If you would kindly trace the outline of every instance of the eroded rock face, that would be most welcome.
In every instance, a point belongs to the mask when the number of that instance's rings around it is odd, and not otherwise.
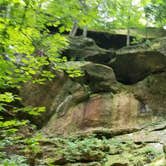
[[[54,113],[57,117],[62,116],[69,110],[71,106],[75,106],[77,103],[84,102],[89,96],[89,94],[96,92],[102,92],[106,91],[113,92],[118,91],[120,87],[119,83],[117,83],[113,70],[109,67],[99,64],[95,64],[90,62],[88,63],[81,63],[71,64],[76,66],[77,65],[79,69],[82,69],[85,73],[80,79],[74,78],[76,79],[72,79],[66,76],[63,72],[61,73],[57,73],[57,77],[51,81],[50,81],[43,85],[39,85],[30,83],[24,85],[21,90],[20,93],[23,99],[22,104],[25,106],[29,106],[29,105],[37,107],[40,106],[45,106],[46,108],[46,112],[42,114],[40,118],[35,118],[34,120],[38,125],[43,126]]]
[[[113,57],[114,57],[115,53],[114,51],[104,49],[97,46],[94,40],[90,38],[76,37],[72,38],[70,38],[70,44],[69,48],[65,51],[64,51],[63,55],[68,57],[69,60],[73,59],[77,61],[83,60],[87,61],[91,61],[92,62],[105,64],[106,63]]]
[[[78,82],[74,82],[70,79],[62,72],[62,73],[57,74],[57,77],[51,81],[48,81],[46,84],[42,85],[29,83],[24,85],[20,91],[20,95],[21,95],[23,100],[22,103],[25,106],[31,106],[38,107],[45,106],[47,110],[43,113],[42,113],[40,117],[36,117],[35,120],[31,119],[34,123],[41,127],[42,126],[46,123],[53,114],[58,114],[58,116],[62,116],[68,109],[72,105],[85,99],[88,98],[88,92],[85,87],[81,86]]]
[[[97,131],[101,128],[112,129],[114,133],[121,133],[141,128],[141,127],[147,123],[153,122],[164,118],[166,105],[166,95],[165,87],[166,77],[165,73],[157,74],[148,77],[144,80],[132,86],[126,86],[118,83],[115,79],[112,69],[103,65],[89,63],[82,66],[83,68],[86,66],[86,73],[82,79],[85,80],[81,83],[70,79],[63,75],[61,79],[54,80],[45,85],[34,85],[36,86],[28,85],[24,86],[22,93],[24,98],[23,103],[24,105],[41,106],[46,105],[47,111],[41,115],[41,118],[35,119],[39,125],[43,126],[47,120],[48,121],[43,130],[48,134],[55,135],[60,134],[65,135],[72,134],[76,132]],[[89,82],[85,81],[88,77],[90,78]],[[104,87],[108,88],[106,92]]]
[[[121,86],[121,90],[101,93],[91,94],[90,97],[77,103],[71,105],[67,105],[67,109],[62,116],[53,115],[48,123],[43,130],[48,134],[57,134],[68,135],[81,132],[83,133],[88,132],[97,132],[101,129],[112,129],[111,132],[117,134],[130,131],[140,129],[143,125],[163,119],[165,114],[165,108],[166,104],[165,95],[165,73],[148,76],[144,81],[138,83],[138,84],[130,86]],[[160,87],[160,91],[156,86]]]
[[[48,134],[56,133],[64,135],[72,134],[76,132],[80,132],[90,131],[96,129],[100,127],[105,128],[109,128],[117,130],[124,130],[128,129],[129,130],[135,128],[139,128],[138,113],[139,115],[139,101],[131,94],[126,93],[122,92],[123,93],[114,94],[114,95],[110,93],[100,94],[96,94],[92,95],[89,99],[74,106],[68,109],[68,112],[62,117],[52,116],[52,117],[46,126],[45,125],[44,131]]]
[[[113,70],[111,67],[102,64],[98,64],[86,61],[87,62],[73,62],[72,65],[77,64],[78,68],[84,71],[84,75],[81,77],[72,79],[67,77],[63,72],[57,75],[57,78],[44,85],[34,85],[28,84],[24,86],[21,92],[23,99],[23,105],[42,106],[46,106],[46,112],[42,114],[40,118],[35,119],[40,126],[43,126],[47,121],[47,125],[43,129],[49,134],[68,134],[81,131],[84,132],[87,130],[102,127],[119,131],[126,130],[130,130],[141,127],[142,124],[160,119],[165,114],[166,102],[166,90],[165,57],[165,46],[162,44],[166,41],[164,37],[156,46],[156,42],[153,43],[153,48],[138,48],[128,49],[126,48],[118,51],[115,60],[110,63],[114,66]],[[74,52],[79,55],[76,51],[82,51],[82,56],[88,56],[85,53],[87,48],[91,47],[89,56],[96,56],[96,54],[92,55],[94,48],[101,49],[95,45],[94,41],[89,39],[75,38],[75,42],[72,47]],[[156,73],[137,83],[129,86],[123,85],[115,79],[120,76],[117,73],[123,74],[119,78],[126,77],[128,81],[133,80],[137,80],[151,73]],[[158,50],[156,51],[148,51],[151,50]],[[155,72],[162,72],[158,74]],[[115,70],[116,76],[114,73]]]

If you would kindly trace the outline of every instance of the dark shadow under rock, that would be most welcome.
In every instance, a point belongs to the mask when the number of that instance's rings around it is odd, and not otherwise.
[[[140,52],[126,53],[128,52],[121,53],[119,54],[117,53],[116,57],[109,62],[109,67],[110,65],[113,69],[115,73],[117,80],[125,84],[133,84],[143,79],[152,73],[154,73],[166,71],[166,56],[161,53],[158,51],[145,51],[147,50]]]

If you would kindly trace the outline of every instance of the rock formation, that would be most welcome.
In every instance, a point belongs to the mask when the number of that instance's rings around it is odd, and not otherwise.
[[[23,105],[46,106],[46,112],[42,114],[38,121],[39,126],[42,127],[41,131],[49,138],[53,138],[59,135],[64,136],[71,136],[75,135],[84,137],[93,134],[98,138],[106,137],[110,141],[104,150],[103,144],[97,148],[96,152],[91,149],[91,152],[80,153],[80,155],[76,155],[71,159],[65,158],[65,156],[56,157],[52,160],[53,165],[82,165],[121,166],[142,165],[153,166],[164,166],[165,162],[166,130],[165,122],[166,100],[166,38],[162,38],[152,42],[148,45],[144,44],[116,50],[107,50],[96,45],[93,39],[76,37],[71,39],[71,46],[62,53],[70,59],[77,60],[69,63],[72,63],[85,73],[79,78],[70,78],[63,72],[59,73],[56,78],[48,82],[44,85],[39,85],[25,84],[20,93],[23,96]],[[49,148],[55,144],[56,141],[49,146],[43,146],[43,148]],[[43,153],[45,158],[50,157],[48,152],[47,154]],[[56,146],[49,151],[56,150]]]

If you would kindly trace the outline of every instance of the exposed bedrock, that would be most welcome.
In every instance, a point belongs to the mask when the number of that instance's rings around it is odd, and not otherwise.
[[[72,65],[84,71],[84,75],[79,78],[70,78],[62,72],[57,74],[56,78],[51,81],[49,81],[44,85],[32,85],[31,83],[24,85],[20,93],[23,98],[22,105],[42,106],[46,106],[46,112],[41,115],[39,119],[38,116],[35,120],[40,127],[45,126],[44,129],[47,133],[54,134],[62,134],[66,135],[72,133],[78,132],[101,127],[118,130],[134,130],[139,128],[144,124],[164,118],[166,105],[166,90],[165,53],[165,38],[152,42],[151,47],[147,46],[137,46],[130,48],[126,48],[116,51],[114,58],[110,56],[110,59],[107,64],[101,63],[98,58],[101,50],[103,56],[107,57],[109,51],[99,48],[92,39],[82,38],[75,37],[71,46],[73,52],[73,56],[77,57],[77,55],[82,56],[85,58],[93,57],[97,63],[86,61],[68,62],[68,65]],[[116,78],[126,83],[125,80],[133,83],[141,79],[141,81],[131,85],[125,85],[117,81]]]
[[[63,72],[58,77],[44,85],[33,85],[29,84],[25,85],[21,91],[24,105],[41,106],[46,106],[47,111],[35,120],[40,126],[44,126],[43,131],[49,135],[60,134],[65,135],[87,131],[101,128],[112,129],[115,133],[118,132],[128,131],[140,129],[144,125],[148,123],[163,119],[165,114],[166,102],[166,74],[165,72],[152,75],[134,85],[127,86],[116,81],[113,71],[110,67],[104,65],[91,63],[92,62],[82,63],[80,61],[79,65],[85,72],[85,74],[80,80],[68,78]]]
[[[81,86],[78,82],[74,82],[70,79],[62,72],[58,74],[57,74],[56,78],[51,81],[48,81],[46,84],[42,85],[29,83],[24,85],[20,91],[20,95],[21,95],[23,99],[22,104],[26,106],[45,106],[46,108],[46,112],[45,112],[39,117],[33,118],[35,117],[30,117],[32,118],[31,120],[39,126],[43,126],[53,114],[57,113],[55,114],[61,115],[70,108],[70,106],[74,104],[83,100],[88,97],[88,92],[85,87]]]
[[[46,126],[44,130],[48,133],[57,133],[65,135],[82,131],[88,131],[96,129],[105,128],[113,129],[114,133],[121,131],[121,132],[126,131],[136,130],[140,128],[147,123],[154,122],[163,119],[165,115],[166,101],[166,83],[166,74],[164,73],[162,74],[158,74],[147,77],[146,79],[133,86],[124,86],[118,87],[117,91],[112,92],[92,94],[85,100],[68,108],[68,111],[61,117],[57,117],[57,115],[52,116],[50,120]]]

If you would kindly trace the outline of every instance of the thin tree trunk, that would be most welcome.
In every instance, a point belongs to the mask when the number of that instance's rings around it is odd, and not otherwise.
[[[76,36],[76,35],[78,28],[78,24],[75,24],[74,30],[72,35],[75,36]]]
[[[88,11],[88,7],[86,3],[86,0],[79,0],[80,3],[83,9],[83,13],[86,15]],[[83,37],[87,37],[87,30],[88,28],[86,24],[83,28],[83,34],[82,32]]]
[[[87,30],[88,30],[87,26],[84,26],[83,31],[83,37],[87,37]]]
[[[132,1],[130,0],[130,2],[128,10],[128,18],[127,29],[127,33],[126,46],[130,46],[130,19],[132,18],[130,18],[132,7]]]
[[[78,27],[78,21],[76,20],[75,19],[72,29],[69,34],[70,37],[74,37],[76,35]]]
[[[130,46],[130,28],[128,28],[127,31],[127,35],[126,46]]]

